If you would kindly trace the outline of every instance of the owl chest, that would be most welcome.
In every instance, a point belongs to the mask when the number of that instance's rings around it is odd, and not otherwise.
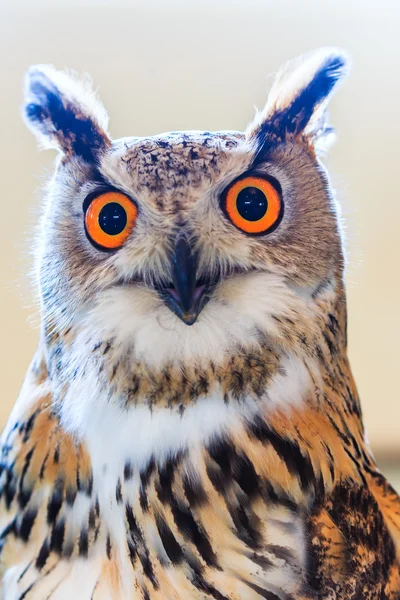
[[[223,600],[256,600],[260,597],[284,600],[298,592],[303,579],[304,559],[304,536],[302,523],[279,507],[265,508],[269,513],[262,525],[263,539],[254,544],[246,540],[245,530],[257,526],[249,521],[256,517],[243,507],[239,507],[235,518],[208,507],[201,514],[164,504],[153,506],[146,512],[140,504],[131,505],[125,498],[122,502],[117,499],[104,509],[101,529],[95,542],[90,531],[88,555],[62,559],[41,575],[39,584],[31,597],[35,600],[43,599],[43,591],[57,587],[54,598],[68,598],[79,589],[81,600],[151,600],[181,599],[194,600],[216,599]],[[11,600],[20,596],[13,594],[11,584],[5,598]]]
[[[27,591],[26,597],[35,600],[46,598],[61,600],[76,597],[83,600],[256,600],[261,597],[271,600],[286,600],[300,597],[304,566],[304,535],[302,521],[282,507],[265,507],[263,524],[259,524],[260,538],[252,543],[246,538],[257,525],[255,507],[253,513],[244,507],[238,507],[236,516],[225,513],[221,506],[207,506],[201,511],[187,510],[171,501],[150,504],[144,511],[144,500],[136,502],[122,490],[122,497],[109,498],[107,506],[100,503],[101,524],[97,531],[88,530],[88,547],[85,553],[80,552],[78,543],[72,556],[50,556],[46,565],[29,586],[25,575],[21,578],[21,569],[9,569],[4,578],[4,600],[15,600]],[[76,537],[82,539],[82,531],[87,531],[83,525]],[[131,481],[132,490],[136,482]]]
[[[282,600],[298,592],[303,580],[306,547],[303,521],[293,504],[274,496],[272,487],[264,488],[257,475],[259,468],[233,438],[254,413],[254,404],[226,404],[220,394],[210,395],[185,410],[183,414],[174,410],[136,406],[125,412],[97,389],[95,396],[91,389],[85,407],[91,406],[90,413],[78,413],[82,426],[81,431],[91,462],[93,485],[85,516],[80,515],[73,561],[85,561],[96,576],[91,598],[110,598],[154,600],[181,599],[255,600],[261,597]],[[85,551],[81,552],[81,539],[85,540]],[[91,517],[98,512],[98,523]]]
[[[125,465],[124,473],[113,485],[104,478],[98,494],[101,518],[101,530],[89,556],[94,565],[98,555],[102,556],[97,585],[92,597],[99,600],[104,597],[147,600],[182,599],[256,600],[260,597],[283,600],[298,592],[304,579],[306,545],[303,519],[293,510],[277,503],[247,498],[226,481],[223,489],[217,489],[202,479],[200,463],[187,462],[178,456],[161,466],[154,463],[149,464],[146,470],[138,473]]]

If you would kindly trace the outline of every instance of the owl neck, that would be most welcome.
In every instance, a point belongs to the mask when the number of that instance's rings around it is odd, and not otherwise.
[[[345,318],[336,311],[331,311],[319,318],[319,328],[311,327],[300,319],[296,322],[290,318],[275,317],[278,333],[273,336],[260,332],[256,341],[251,344],[233,347],[222,359],[204,358],[166,363],[160,366],[151,365],[145,360],[139,360],[132,349],[124,350],[113,338],[93,342],[90,332],[70,328],[61,333],[54,331],[46,334],[46,342],[43,346],[46,365],[55,393],[57,408],[61,407],[68,400],[72,390],[78,389],[78,396],[82,397],[82,390],[86,390],[89,398],[93,392],[125,411],[130,408],[144,407],[151,411],[165,409],[176,411],[182,416],[189,408],[212,398],[231,406],[269,404],[288,408],[293,405],[313,401],[310,397],[310,386],[322,390],[324,386],[322,379],[328,380],[333,388],[337,387],[337,369],[344,368],[348,371],[345,337]]]
[[[40,358],[35,369],[39,381],[49,381],[61,431],[75,439],[88,456],[94,485],[98,492],[101,506],[108,506],[109,498],[124,506],[132,477],[143,482],[159,473],[160,481],[176,469],[197,474],[202,478],[205,472],[215,488],[238,484],[230,481],[239,467],[265,474],[272,497],[289,505],[307,505],[322,491],[329,491],[340,478],[362,478],[357,470],[358,456],[372,465],[365,443],[357,396],[345,354],[345,314],[328,312],[324,320],[324,327],[316,338],[299,339],[299,346],[260,345],[257,351],[238,353],[231,357],[224,368],[220,365],[186,367],[179,375],[174,370],[153,381],[143,365],[135,365],[137,380],[126,382],[128,357],[115,364],[112,344],[106,342],[91,348],[91,358],[78,365],[68,349],[74,347],[74,339],[54,337],[54,346],[46,346],[46,359]],[[239,486],[249,484],[245,472]],[[308,352],[299,351],[302,344]]]
[[[267,422],[277,414],[286,414],[285,420],[290,428],[290,415],[308,411],[335,414],[335,426],[345,436],[347,430],[363,444],[363,433],[358,399],[346,356],[346,311],[342,293],[321,296],[316,300],[317,316],[311,324],[300,315],[296,322],[291,318],[276,317],[278,336],[260,335],[257,344],[247,347],[234,348],[229,356],[218,362],[207,360],[165,365],[161,368],[151,368],[146,362],[137,360],[132,352],[123,352],[114,339],[108,339],[94,342],[89,334],[71,328],[61,333],[48,330],[45,344],[46,362],[53,389],[53,401],[64,428],[89,446],[91,455],[99,457],[110,451],[107,440],[112,441],[115,464],[121,469],[121,461],[135,462],[142,467],[156,452],[161,461],[187,448],[201,448],[211,440],[228,435],[255,419]]]

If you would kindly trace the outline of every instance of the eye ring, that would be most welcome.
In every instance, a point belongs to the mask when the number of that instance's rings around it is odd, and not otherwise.
[[[131,199],[121,192],[114,190],[108,190],[87,197],[84,203],[84,222],[86,235],[91,243],[97,248],[106,251],[118,250],[126,241],[134,228],[138,214],[138,210],[136,205]]]
[[[222,208],[229,221],[238,229],[252,236],[269,234],[278,227],[283,217],[284,208],[280,184],[274,178],[257,175],[243,175],[232,183],[224,192],[222,196]]]

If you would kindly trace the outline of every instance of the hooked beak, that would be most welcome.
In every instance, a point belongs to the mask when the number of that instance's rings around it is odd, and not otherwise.
[[[197,280],[198,259],[197,255],[193,253],[186,237],[180,234],[175,244],[171,267],[172,285],[160,289],[159,292],[167,307],[181,319],[186,325],[192,325],[197,319],[210,297],[210,293],[211,283],[204,280]]]

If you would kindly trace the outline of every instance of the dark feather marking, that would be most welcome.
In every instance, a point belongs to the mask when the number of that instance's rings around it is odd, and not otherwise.
[[[162,543],[167,555],[174,566],[175,565],[181,563],[183,559],[183,552],[180,546],[170,528],[164,519],[160,514],[156,514],[156,523],[157,527]]]
[[[110,534],[107,534],[106,545],[106,551],[108,559],[111,560],[111,548],[112,550]]]
[[[53,527],[50,540],[50,550],[55,552],[61,556],[62,548],[64,540],[65,532],[65,523],[63,519],[56,523]]]
[[[153,566],[150,559],[149,552],[144,539],[133,512],[132,507],[128,504],[126,504],[125,508],[127,523],[128,521],[129,530],[131,538],[128,542],[128,547],[131,555],[131,559],[136,555],[138,556],[143,568],[144,573],[152,583],[154,588],[158,589],[159,585],[156,577],[154,573]]]
[[[33,561],[31,560],[26,566],[21,573],[18,578],[18,583],[20,583],[27,572],[31,566]]]
[[[192,584],[198,589],[207,594],[212,598],[216,600],[230,600],[228,597],[220,593],[213,585],[206,581],[204,577],[200,571],[196,570],[193,575],[191,579]]]
[[[200,479],[198,475],[194,473],[185,473],[183,476],[183,488],[187,499],[191,508],[197,508],[205,504],[207,500],[207,495],[203,487]]]
[[[77,491],[80,491],[81,489],[81,485],[80,470],[79,461],[78,464],[76,471],[76,483]]]
[[[95,508],[92,506],[90,509],[89,514],[89,518],[88,523],[89,529],[94,529],[96,524],[96,517]]]
[[[93,490],[93,475],[94,474],[90,473],[85,481],[85,492],[88,497],[91,497]]]
[[[303,490],[308,489],[310,485],[316,483],[314,470],[310,458],[303,455],[297,442],[283,438],[274,431],[260,418],[256,417],[253,422],[248,425],[249,434],[258,439],[263,443],[267,442],[271,444],[278,455],[284,462],[287,468],[290,473],[299,477],[301,486]]]
[[[242,453],[236,456],[234,470],[234,475],[237,482],[243,491],[251,498],[260,494],[259,482],[259,478],[250,459],[244,454]]]
[[[124,469],[124,477],[125,481],[130,481],[128,480],[132,479],[133,473],[133,469],[132,465],[128,460],[125,464]]]
[[[146,586],[143,585],[142,589],[143,593],[143,600],[151,600],[151,598],[147,589]]]
[[[21,522],[18,529],[18,535],[24,542],[28,542],[37,514],[37,509],[30,508],[24,512]]]
[[[140,476],[141,486],[140,484],[139,498],[141,507],[144,513],[148,510],[147,490],[151,477],[155,470],[155,464],[154,457],[152,457],[149,462],[146,468],[141,471]]]
[[[121,482],[119,478],[118,479],[116,489],[116,494],[115,492],[117,504],[121,504],[122,502],[122,497]]]
[[[219,468],[215,467],[211,464],[207,464],[206,469],[211,482],[218,492],[224,496],[226,504],[236,529],[238,537],[250,547],[259,547],[262,541],[262,536],[260,530],[260,519],[251,508],[250,503],[252,498],[261,493],[259,481],[253,466],[247,457],[243,454],[238,455],[232,444],[227,439],[215,439],[209,446],[208,451],[213,460]],[[235,481],[248,497],[247,503],[239,503],[233,504],[227,491]]]
[[[286,493],[281,490],[278,492],[275,491],[272,485],[269,481],[263,480],[262,485],[264,492],[264,496],[266,496],[269,501],[275,504],[280,504],[288,509],[294,513],[298,512],[298,507],[292,499],[288,497]]]
[[[50,552],[49,542],[47,538],[42,545],[38,554],[35,565],[38,570],[40,571],[44,566],[49,556]]]
[[[267,557],[256,553],[251,553],[253,554],[248,554],[248,558],[253,562],[259,565],[263,570],[267,570],[275,566],[273,562]]]
[[[88,554],[88,533],[86,529],[85,528],[81,530],[79,540],[79,556],[87,558]]]
[[[350,451],[349,449],[344,446],[343,449],[349,457],[350,459],[353,463],[365,487],[367,488],[368,486],[365,476],[362,470],[362,466],[353,455]]]
[[[329,469],[332,481],[334,481],[335,477],[335,473],[334,460],[332,453],[328,445],[324,442],[323,441],[323,446],[329,458],[328,465],[329,465]]]
[[[295,556],[292,550],[289,548],[282,546],[274,544],[269,544],[266,548],[268,552],[272,553],[273,554],[280,559],[284,560],[289,563],[291,563],[295,560]]]
[[[54,523],[61,508],[63,502],[64,492],[64,482],[62,479],[58,479],[55,484],[51,497],[49,499],[47,509],[47,520],[48,524]]]
[[[331,282],[329,278],[321,281],[316,287],[312,293],[312,298],[315,299],[329,286]]]
[[[53,459],[54,464],[58,464],[60,459],[60,448],[58,443],[57,445],[54,452]]]
[[[250,588],[258,594],[258,595],[267,600],[290,600],[290,596],[288,596],[285,592],[284,595],[279,596],[274,593],[246,580],[242,581]]]
[[[220,494],[224,496],[228,487],[231,485],[232,481],[227,481],[223,474],[221,470],[217,465],[211,464],[207,464],[206,467],[207,474],[211,482],[214,487]]]
[[[17,529],[16,522],[17,520],[15,516],[2,530],[0,534],[0,540],[6,539],[5,538],[9,535],[11,534],[16,535],[17,533]]]
[[[49,456],[50,451],[48,451],[45,456],[45,458],[44,458],[40,469],[39,478],[41,480],[43,479],[45,470]]]
[[[175,455],[170,457],[166,460],[164,464],[159,470],[159,480],[156,484],[156,490],[160,500],[163,503],[170,502],[173,500],[172,487],[175,475],[175,470],[181,462],[184,456],[184,452],[179,452]]]
[[[217,563],[217,559],[206,534],[202,532],[188,509],[178,503],[173,493],[172,487],[174,476],[175,466],[181,459],[180,455],[167,461],[163,469],[160,469],[159,476],[159,483],[157,486],[157,493],[161,501],[170,505],[175,522],[181,533],[195,545],[199,553],[208,565],[216,567]]]
[[[128,547],[129,555],[132,565],[134,566],[136,559],[138,555],[136,550],[136,546],[135,545],[131,539],[128,539],[127,543]]]
[[[217,558],[206,533],[201,530],[190,512],[186,507],[179,505],[174,497],[171,503],[171,508],[175,523],[182,534],[195,545],[200,555],[209,566],[217,567],[218,563]]]
[[[17,498],[19,506],[22,510],[27,505],[30,499],[33,489],[33,486],[28,489],[24,488],[24,483],[25,477],[29,468],[30,464],[35,448],[34,446],[32,449],[27,452],[24,463],[20,478],[19,485],[19,489]]]
[[[24,431],[23,441],[25,444],[28,440],[31,432],[33,428],[34,423],[36,419],[36,418],[40,412],[39,408],[31,415],[25,424]]]
[[[103,352],[103,356],[107,354],[111,348],[112,346],[113,345],[109,342],[107,342]]]
[[[77,494],[77,489],[70,486],[68,486],[66,490],[65,497],[66,502],[69,507],[72,507],[75,501]]]
[[[323,332],[323,336],[327,345],[331,356],[333,357],[335,354],[337,350],[337,349],[333,342],[332,342],[327,334],[328,333]]]
[[[260,531],[261,522],[258,516],[250,509],[239,504],[236,506],[232,506],[227,502],[228,509],[234,523],[239,538],[247,545],[253,548],[260,548],[262,544],[262,535]]]
[[[24,600],[28,594],[33,588],[36,582],[34,582],[30,584],[18,598],[18,600]]]
[[[208,449],[210,455],[219,466],[223,474],[227,481],[235,480],[248,497],[251,498],[260,494],[259,483],[259,478],[256,473],[253,465],[247,456],[243,453],[238,454],[232,443],[229,442],[225,439],[214,439]]]
[[[4,493],[6,505],[7,509],[9,509],[15,496],[17,488],[14,473],[14,465],[12,465],[7,469],[6,480],[4,487]]]
[[[262,540],[262,537],[258,529],[260,521],[256,514],[248,507],[245,507],[238,504],[233,505],[227,492],[227,484],[226,479],[221,477],[221,469],[213,468],[212,465],[207,465],[206,470],[211,482],[215,488],[224,498],[227,507],[236,529],[236,536],[247,545],[254,548],[258,548]]]
[[[236,456],[236,452],[232,445],[225,439],[220,438],[213,440],[209,446],[208,451],[213,460],[218,464],[222,472],[230,479],[232,475],[232,463]]]

